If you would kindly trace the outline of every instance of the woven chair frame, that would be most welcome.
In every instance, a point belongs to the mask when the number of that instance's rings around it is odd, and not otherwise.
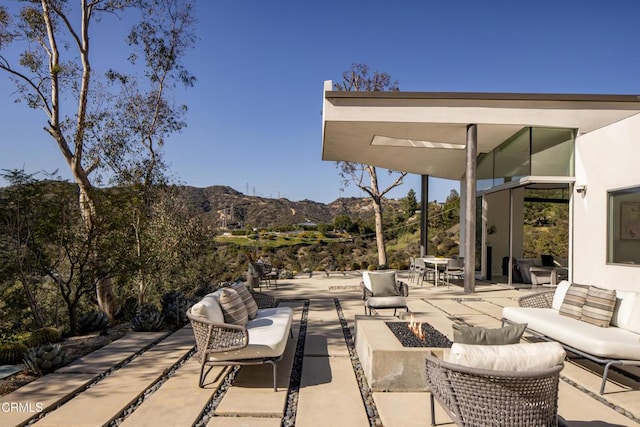
[[[276,306],[278,302],[276,298],[267,294],[260,292],[256,292],[250,289],[250,292],[256,302],[259,309],[266,308],[271,308]]]
[[[555,290],[547,291],[536,293],[531,294],[523,296],[518,299],[518,303],[520,307],[539,308],[551,308]]]
[[[397,295],[400,296],[407,297],[409,294],[409,289],[408,285],[404,282],[400,281],[396,281],[395,288]],[[359,282],[362,290],[362,300],[366,300],[369,296],[370,297],[374,296],[373,292],[366,288],[363,282]]]
[[[558,426],[557,414],[559,374],[565,365],[561,364],[549,369],[529,372],[510,372],[476,369],[445,362],[431,355],[426,355],[427,380],[430,388],[431,412],[432,425],[435,425],[434,399],[440,403],[456,425],[477,427],[496,426]]]

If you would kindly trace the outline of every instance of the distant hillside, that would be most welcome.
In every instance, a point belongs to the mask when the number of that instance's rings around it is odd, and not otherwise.
[[[271,227],[304,223],[332,223],[338,215],[345,214],[354,219],[373,220],[373,211],[370,198],[340,198],[329,204],[320,203],[309,200],[293,201],[283,198],[275,199],[245,195],[228,186],[212,186],[201,188],[186,186],[178,186],[178,193],[193,214],[202,214],[205,223],[215,226],[242,227],[246,226],[259,227]],[[398,208],[399,200],[387,200],[385,207]]]

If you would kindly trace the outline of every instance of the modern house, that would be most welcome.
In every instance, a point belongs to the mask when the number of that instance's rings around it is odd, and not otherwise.
[[[565,203],[569,212],[568,249],[568,279],[574,282],[610,288],[640,290],[640,97],[635,95],[533,94],[398,92],[334,92],[329,80],[323,88],[322,160],[351,161],[421,175],[423,209],[428,199],[428,176],[461,180],[461,253],[470,265],[478,266],[476,273],[468,268],[465,277],[465,291],[473,292],[476,274],[483,278],[502,273],[502,259],[512,261],[523,256],[523,208],[528,189],[552,190],[563,195],[556,202]],[[422,218],[422,252],[426,250],[426,218]],[[512,280],[511,264],[508,270],[508,281]]]

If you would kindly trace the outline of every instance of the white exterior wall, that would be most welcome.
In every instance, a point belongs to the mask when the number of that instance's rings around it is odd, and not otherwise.
[[[607,191],[640,185],[640,114],[576,138],[576,185],[587,185],[587,190],[584,195],[573,193],[574,208],[573,213],[573,282],[609,288],[626,289],[640,291],[640,266],[624,265],[607,265]]]

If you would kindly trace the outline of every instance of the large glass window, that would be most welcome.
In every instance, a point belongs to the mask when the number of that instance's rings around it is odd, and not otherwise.
[[[494,151],[488,153],[484,153],[479,156],[477,162],[476,179],[477,184],[476,185],[477,191],[486,190],[492,188],[494,185],[493,177],[494,175]]]
[[[530,128],[525,128],[520,132],[497,148],[495,152],[495,184],[497,185],[530,175]]]
[[[634,187],[634,188],[612,191],[608,193],[608,211],[609,215],[608,222],[608,245],[607,262],[611,263],[635,265],[640,265],[640,187]]]
[[[573,129],[535,128],[528,127],[519,131],[491,152],[479,154],[477,161],[477,190],[482,191],[528,176],[574,176],[574,155],[575,137]]]
[[[536,176],[573,176],[573,172],[574,134],[572,130],[568,129],[533,128],[531,142],[531,175]]]

